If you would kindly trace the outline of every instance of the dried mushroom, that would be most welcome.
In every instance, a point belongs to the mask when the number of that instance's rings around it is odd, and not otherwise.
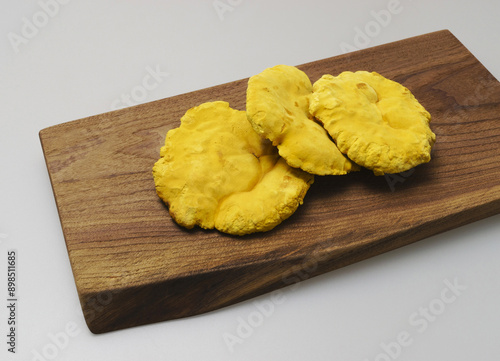
[[[192,228],[196,225],[206,229],[215,228],[226,233],[240,235],[271,229],[291,215],[302,201],[313,180],[313,176],[298,169],[293,169],[281,161],[275,147],[256,133],[247,120],[245,111],[232,110],[227,102],[218,101],[202,104],[188,110],[181,120],[181,125],[167,133],[165,143],[160,152],[161,157],[152,168],[157,194],[169,207],[169,213],[178,224],[187,228]]]
[[[302,169],[310,173],[320,175],[341,175],[360,168],[342,154],[321,125],[317,123],[309,113],[309,97],[312,92],[312,85],[307,75],[295,67],[283,65],[278,65],[267,69],[249,79],[247,91],[247,116],[255,131],[262,136],[272,141],[273,145],[277,146],[279,153],[290,166]]]
[[[325,75],[314,84],[309,107],[310,113],[323,123],[325,128],[334,140],[340,150],[356,163],[371,170],[377,175],[402,172],[430,160],[431,148],[435,141],[435,135],[429,127],[430,115],[407,88],[374,72],[361,71],[351,72],[346,71],[337,76]]]

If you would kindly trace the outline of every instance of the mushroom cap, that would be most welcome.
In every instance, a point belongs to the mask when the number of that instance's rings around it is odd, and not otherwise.
[[[202,104],[188,110],[182,118],[179,127],[168,131],[164,145],[159,153],[161,157],[152,168],[157,194],[169,207],[169,213],[178,224],[189,229],[197,225],[206,229],[216,228],[230,234],[244,234],[271,229],[292,214],[301,202],[313,180],[313,176],[281,164],[275,147],[268,141],[256,134],[247,120],[245,111],[232,110],[227,102],[217,101]],[[260,218],[277,212],[281,215],[264,221]],[[261,209],[268,213],[261,214]]]
[[[341,175],[360,168],[342,154],[323,127],[315,121],[309,113],[309,97],[312,93],[312,85],[307,75],[296,67],[284,65],[277,65],[251,77],[248,82],[246,108],[247,106],[247,116],[254,130],[263,137],[270,140],[278,149],[280,154],[290,166],[302,169],[310,173],[320,175]]]
[[[403,172],[431,159],[431,149],[435,141],[435,135],[429,127],[431,116],[406,87],[375,72],[360,71],[354,72],[346,71],[337,76],[325,75],[314,84],[309,107],[310,113],[317,118],[335,141],[340,151],[358,164],[372,170],[377,175]]]

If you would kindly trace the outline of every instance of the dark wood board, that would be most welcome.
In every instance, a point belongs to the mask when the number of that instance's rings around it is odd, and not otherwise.
[[[345,176],[317,177],[302,205],[294,215],[272,231],[241,237],[228,236],[215,231],[181,229],[172,221],[165,206],[156,195],[151,171],[168,130],[178,126],[181,116],[191,107],[207,101],[226,100],[235,109],[245,110],[246,79],[66,123],[43,129],[40,136],[77,288],[87,324],[92,332],[99,333],[198,314],[220,308],[397,248],[450,229],[499,213],[500,209],[500,84],[474,56],[447,30],[436,32],[298,66],[314,81],[326,73],[335,75],[346,70],[364,70],[375,71],[408,87],[433,116],[431,127],[437,136],[431,162],[403,174],[377,177],[367,170]]]

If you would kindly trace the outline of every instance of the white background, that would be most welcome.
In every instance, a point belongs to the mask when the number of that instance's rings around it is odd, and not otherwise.
[[[2,1],[0,24],[0,360],[316,360],[378,361],[391,359],[412,360],[494,360],[500,353],[500,265],[500,215],[465,226],[282,290],[278,304],[268,295],[204,315],[99,335],[90,334],[83,320],[53,196],[38,137],[39,130],[52,125],[109,111],[128,94],[134,104],[155,100],[251,76],[270,66],[282,63],[294,65],[342,54],[342,43],[367,47],[443,29],[450,29],[495,76],[500,78],[500,20],[500,1],[419,1],[401,0],[387,21],[374,27],[375,15],[390,5],[390,1],[180,1],[72,1],[44,10],[38,1]],[[7,353],[6,262],[8,248],[18,250],[18,319],[17,354]],[[149,68],[161,70],[162,74],[146,93],[138,90]],[[453,294],[445,282],[458,284],[460,289]],[[400,333],[408,338],[402,346],[395,346]],[[357,32],[370,30],[370,37],[362,41]],[[267,312],[259,311],[256,300],[267,306]],[[27,21],[40,25],[30,29]],[[256,326],[241,326],[249,321]],[[432,313],[425,318],[425,309]]]

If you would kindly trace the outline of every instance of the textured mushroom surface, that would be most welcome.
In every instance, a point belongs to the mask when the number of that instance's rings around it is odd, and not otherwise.
[[[218,210],[215,220],[215,228],[223,232],[240,235],[253,232],[270,230],[292,215],[302,202],[309,187],[313,182],[314,176],[299,169],[291,167],[280,157],[275,163],[273,159],[269,159],[269,170],[264,172],[262,179],[250,191],[233,194],[222,201]]]
[[[169,207],[169,213],[178,224],[187,228],[192,228],[197,225],[206,229],[216,228],[221,231],[232,234],[240,235],[272,229],[293,213],[301,203],[314,178],[308,173],[292,168],[280,161],[276,148],[267,140],[261,138],[252,128],[246,117],[246,112],[231,109],[227,102],[218,101],[202,104],[188,110],[181,120],[180,126],[169,131],[160,153],[161,158],[154,164],[153,173],[157,194]]]
[[[284,65],[277,65],[251,77],[248,82],[247,95],[247,116],[255,131],[272,142],[278,149],[280,154],[290,166],[302,169],[310,173],[320,175],[341,175],[360,168],[342,154],[323,127],[315,121],[309,113],[309,97],[312,93],[312,85],[307,75],[296,67]]]
[[[406,87],[377,73],[364,71],[350,72],[346,71],[337,76],[325,75],[314,84],[309,107],[310,113],[318,119],[334,140],[341,151],[358,164],[372,170],[377,175],[403,172],[431,159],[431,148],[435,141],[435,135],[429,127],[431,116]]]

